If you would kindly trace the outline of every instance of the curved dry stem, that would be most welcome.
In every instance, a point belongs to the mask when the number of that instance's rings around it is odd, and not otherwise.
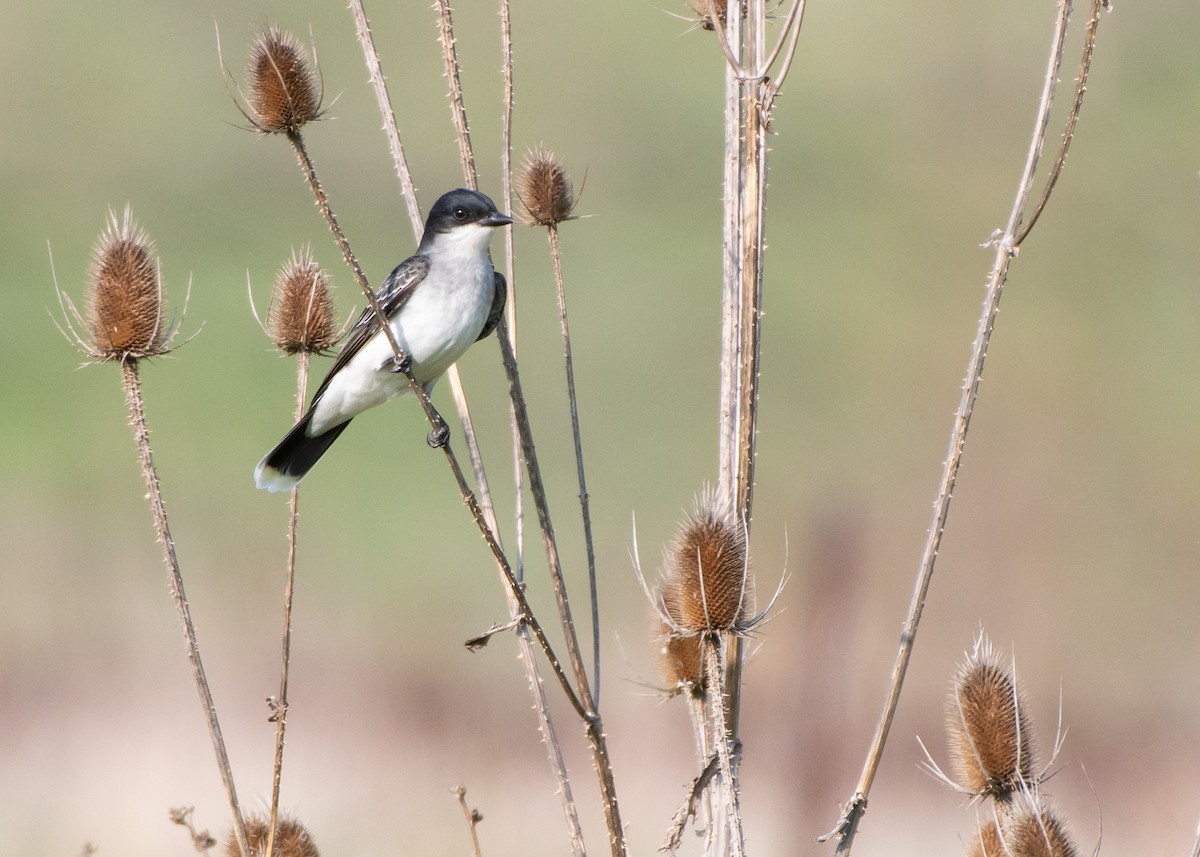
[[[1014,237],[1029,197],[1033,176],[1045,137],[1064,45],[1066,24],[1071,8],[1070,0],[1060,0],[1055,22],[1049,58],[1026,162],[1018,186],[1008,224],[1002,236],[994,241],[995,257],[966,372],[966,378],[951,432],[948,451],[934,504],[933,519],[928,531],[885,702],[857,787],[836,828],[818,841],[838,838],[837,854],[849,854],[883,753],[906,674],[944,531],[954,487],[979,389],[985,360],[1009,266],[1017,252]]]
[[[146,421],[136,359],[121,360],[122,381],[130,415],[140,466],[145,483],[155,529],[168,573],[171,592],[184,633],[185,643],[195,682],[233,819],[235,837],[243,857],[250,857],[249,842],[213,697],[205,674],[194,627],[157,474],[154,464]]]

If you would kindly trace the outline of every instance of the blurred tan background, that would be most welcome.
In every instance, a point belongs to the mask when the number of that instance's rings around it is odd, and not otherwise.
[[[191,853],[167,808],[194,803],[198,823],[225,834],[225,805],[147,514],[115,368],[87,367],[55,330],[49,243],[61,286],[76,297],[107,208],[129,204],[156,240],[174,306],[193,283],[182,349],[144,369],[148,416],[180,557],[244,805],[261,810],[269,795],[273,733],[262,698],[276,691],[286,500],[253,490],[250,469],[290,423],[293,365],[271,352],[248,310],[247,272],[261,306],[289,249],[309,241],[334,277],[345,314],[360,302],[283,141],[247,134],[222,81],[213,22],[239,80],[249,37],[267,21],[315,38],[332,107],[306,137],[340,218],[375,283],[413,247],[348,12],[338,4],[57,2],[0,8],[2,222],[0,440],[0,853],[73,857],[89,842],[113,857]],[[918,734],[943,759],[942,706],[952,669],[981,626],[1019,663],[1043,746],[1051,744],[1060,702],[1069,732],[1050,791],[1088,853],[1101,827],[1105,854],[1186,854],[1200,815],[1200,644],[1198,239],[1200,96],[1196,17],[1178,0],[1121,1],[1102,24],[1091,86],[1068,167],[1051,206],[1013,268],[910,678],[855,854],[961,855],[975,812],[919,770]],[[761,590],[790,579],[746,677],[744,787],[748,840],[755,855],[832,854],[814,843],[853,789],[886,686],[992,255],[978,246],[1005,221],[1027,144],[1055,6],[1049,0],[811,4],[796,65],[778,104],[770,174],[763,396],[753,553]],[[654,853],[695,769],[683,704],[660,700],[644,602],[631,569],[632,519],[650,572],[683,510],[715,471],[722,66],[711,33],[687,32],[685,4],[516,2],[517,150],[545,143],[587,188],[562,238],[603,597],[604,709],[633,854]],[[507,614],[493,568],[411,401],[364,416],[305,483],[284,803],[309,825],[325,855],[467,854],[468,837],[450,787],[467,785],[488,857],[566,853],[562,824],[511,638],[469,655],[460,644]],[[525,227],[517,232],[522,368],[580,615],[585,587],[562,368],[545,236]],[[424,206],[460,180],[428,4],[372,4],[370,12]],[[456,22],[484,191],[499,197],[499,34],[494,4],[460,3]],[[506,396],[496,346],[486,342],[461,364],[503,510],[511,522]],[[590,763],[568,710],[558,709],[592,848],[605,853]],[[548,604],[537,537],[528,545],[535,600]],[[1087,9],[1078,9],[1063,76],[1067,94]]]

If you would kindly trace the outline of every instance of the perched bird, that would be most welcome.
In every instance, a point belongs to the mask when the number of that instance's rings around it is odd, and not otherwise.
[[[512,223],[512,218],[499,212],[492,200],[477,191],[456,189],[441,196],[430,211],[417,253],[399,264],[375,293],[414,378],[428,393],[444,372],[476,341],[489,335],[498,323],[505,304],[506,282],[493,268],[488,248],[494,228]],[[396,365],[392,347],[369,304],[356,322],[334,364],[314,394],[307,411],[280,443],[258,465],[254,473],[257,486],[272,492],[286,491],[297,484],[359,413],[412,390],[402,368]],[[444,423],[430,435],[430,444],[446,439]]]

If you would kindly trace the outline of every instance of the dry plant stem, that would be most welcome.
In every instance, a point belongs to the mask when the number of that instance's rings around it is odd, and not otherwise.
[[[1200,857],[1200,824],[1198,824],[1195,837],[1190,854],[1190,857]]]
[[[520,437],[530,488],[543,537],[551,578],[572,668],[581,698],[587,701],[587,710],[577,709],[584,721],[600,786],[601,797],[612,855],[623,857],[627,850],[610,758],[608,754],[601,716],[593,704],[565,589],[545,493],[517,367],[508,336],[506,319],[502,317],[498,326],[497,334],[510,387],[510,397]]]
[[[593,638],[593,697],[598,708],[600,692],[600,636],[596,566],[590,512],[589,495],[587,490],[575,385],[572,352],[557,226],[552,225],[547,229],[553,261],[563,343],[567,387],[579,487],[579,496],[584,533],[590,597]]]
[[[1071,8],[1070,0],[1060,0],[1047,70],[1045,75],[1030,147],[1006,228],[994,241],[995,256],[971,353],[959,405],[955,415],[947,456],[934,505],[933,519],[928,532],[885,703],[858,785],[836,829],[821,839],[839,837],[836,854],[850,854],[857,827],[865,810],[870,789],[879,766],[913,649],[915,638],[933,573],[973,410],[977,398],[985,360],[1009,266],[1019,249],[1018,233],[1047,131],[1047,126],[1065,43],[1066,27]]]
[[[710,633],[704,636],[705,674],[709,681],[709,708],[708,721],[719,762],[718,772],[719,798],[723,805],[718,808],[718,815],[714,822],[722,825],[716,836],[717,840],[727,839],[723,845],[718,845],[721,854],[727,853],[733,857],[745,857],[745,847],[740,806],[740,800],[733,749],[735,739],[728,729],[723,687],[726,670],[722,649],[722,639],[718,634]]]
[[[481,817],[477,812],[470,809],[465,799],[466,789],[461,784],[454,790],[467,823],[472,844],[472,851],[473,857],[482,857],[482,854],[477,829],[478,822]]]
[[[384,120],[384,129],[410,219],[414,237],[419,239],[423,230],[423,224],[410,172],[400,137],[382,69],[362,0],[350,0],[349,4],[355,23],[357,37],[362,47],[371,85],[376,96],[377,105]]]
[[[233,818],[234,832],[243,857],[250,857],[249,842],[234,783],[233,777],[214,702],[201,659],[196,634],[189,607],[152,455],[141,392],[137,360],[128,358],[121,361],[122,381],[128,405],[142,474],[146,485],[157,537],[163,551],[163,558],[169,574],[170,589],[184,633],[186,647],[194,678]]]
[[[290,490],[288,537],[288,546],[281,655],[280,688],[275,702],[273,715],[277,725],[268,835],[265,857],[273,857],[277,832],[288,702],[292,613],[296,560],[298,519],[298,499],[299,489],[297,485]],[[305,350],[297,353],[297,395],[295,413],[296,421],[303,416],[311,354]]]
[[[439,29],[439,40],[443,49],[443,57],[450,88],[450,100],[460,155],[468,188],[476,191],[478,184],[477,173],[470,138],[456,53],[456,46],[449,0],[436,0],[435,5],[438,11]]]
[[[500,0],[500,11],[503,63],[503,99],[501,169],[502,193],[505,211],[513,211],[512,170],[512,125],[514,84],[510,0]],[[523,579],[524,559],[524,508],[523,471],[520,439],[514,416],[510,413],[512,424],[515,534],[516,538],[515,555],[517,579]],[[514,236],[512,228],[504,231],[507,292],[506,308],[510,346],[514,355],[518,354],[516,317],[517,297],[515,292],[514,251]]]

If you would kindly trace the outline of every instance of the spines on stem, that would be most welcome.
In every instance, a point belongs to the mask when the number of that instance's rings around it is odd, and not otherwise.
[[[675,630],[686,635],[710,632],[737,632],[744,631],[752,600],[751,583],[745,528],[732,510],[719,503],[713,491],[706,491],[698,500],[694,511],[683,521],[677,534],[667,550],[666,567],[662,588],[662,602],[668,620]]]
[[[570,218],[576,205],[572,185],[563,166],[553,153],[545,150],[535,150],[528,153],[518,180],[518,196],[522,204],[526,222],[532,225],[553,227]]]
[[[319,852],[308,830],[299,822],[290,818],[283,818],[278,821],[274,843],[274,857],[319,857]],[[267,857],[266,852],[270,832],[268,819],[260,817],[246,819],[246,828],[250,851],[250,857]],[[242,857],[235,838],[230,837],[226,849],[227,857]]]
[[[322,96],[319,71],[306,55],[300,43],[292,34],[272,25],[260,32],[251,43],[247,69],[249,118],[263,133],[294,133],[305,124],[320,116]]]
[[[951,754],[958,772],[960,787],[975,796],[990,796],[1006,802],[1022,786],[1034,782],[1033,742],[1024,697],[1013,670],[1001,664],[985,638],[980,636],[972,653],[958,671],[947,705],[947,731]]]
[[[114,211],[109,211],[109,221],[94,250],[86,291],[86,323],[83,330],[83,346],[92,357],[103,361],[146,358],[166,354],[172,331],[166,320],[159,266],[152,241],[134,220],[128,206],[120,220]]]
[[[314,259],[307,247],[298,252],[294,251],[277,275],[267,318],[266,332],[278,348],[288,354],[326,352],[339,339],[335,321],[335,310],[328,276]]]

